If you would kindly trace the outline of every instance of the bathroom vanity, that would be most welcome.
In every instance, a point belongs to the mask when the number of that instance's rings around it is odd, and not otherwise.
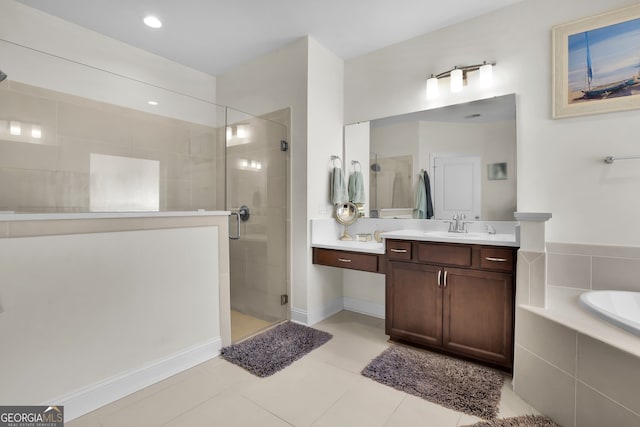
[[[386,332],[392,340],[403,341],[477,359],[512,370],[516,248],[455,243],[397,240],[386,240]]]
[[[492,235],[486,232],[452,233],[442,230],[404,229],[382,233],[383,242],[338,242],[316,241],[313,248],[313,263],[321,265],[384,274],[384,299],[385,333],[393,340],[483,362],[511,372],[513,365],[514,319],[516,259],[519,243],[517,230],[517,226]]]

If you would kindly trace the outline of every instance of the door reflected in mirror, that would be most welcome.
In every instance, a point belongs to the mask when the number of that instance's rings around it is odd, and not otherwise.
[[[515,95],[511,94],[467,103],[383,118],[347,126],[345,130],[345,156],[348,161],[357,160],[366,165],[367,159],[358,158],[369,152],[368,202],[368,216],[390,218],[416,218],[416,197],[419,190],[418,176],[426,172],[433,209],[433,219],[450,219],[454,214],[463,213],[468,220],[514,220],[513,214],[516,210],[516,124]]]

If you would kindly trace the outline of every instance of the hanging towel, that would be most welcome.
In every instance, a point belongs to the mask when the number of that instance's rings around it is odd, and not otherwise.
[[[349,196],[349,200],[354,203],[358,203],[362,204],[365,203],[365,193],[364,188],[363,177],[362,172],[358,171],[354,171],[349,178],[348,190]]]
[[[423,174],[419,174],[416,196],[415,206],[414,213],[414,218],[421,219],[425,219],[427,214],[427,199],[426,188]]]
[[[430,179],[427,171],[424,171],[423,174],[424,181],[426,193],[426,218],[429,219],[433,218],[434,214],[432,198],[431,193],[430,183]]]
[[[334,205],[339,204],[343,204],[348,202],[348,195],[345,186],[344,177],[343,173],[342,168],[338,167],[334,167],[331,173],[330,192],[330,202]]]

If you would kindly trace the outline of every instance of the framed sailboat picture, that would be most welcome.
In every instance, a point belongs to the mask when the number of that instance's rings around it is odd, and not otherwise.
[[[554,27],[552,31],[553,43],[553,118],[559,118],[640,108],[640,3],[632,6]]]

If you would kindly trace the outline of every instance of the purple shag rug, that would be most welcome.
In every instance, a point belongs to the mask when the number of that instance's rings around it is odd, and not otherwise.
[[[525,415],[523,416],[513,417],[488,421],[482,421],[472,425],[466,427],[562,427],[546,416],[536,415]]]
[[[329,341],[333,337],[329,333],[291,322],[286,322],[260,334],[239,343],[221,349],[221,355],[224,359],[241,367],[259,377],[267,377],[285,368],[311,351]]]
[[[362,375],[394,388],[457,411],[491,420],[496,418],[504,378],[502,374],[495,370],[483,367],[464,361],[426,351],[398,345],[394,345],[386,350],[374,360],[362,371]]]

